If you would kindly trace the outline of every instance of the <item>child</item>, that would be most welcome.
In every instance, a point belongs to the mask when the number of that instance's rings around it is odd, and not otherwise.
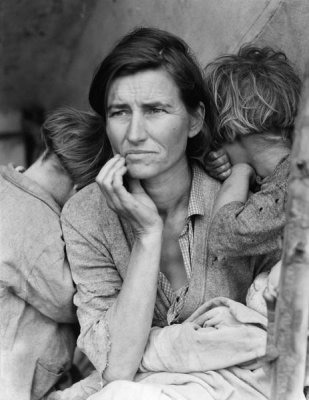
[[[211,93],[215,110],[215,129],[213,133],[213,143],[220,152],[211,154],[212,161],[206,163],[208,170],[213,176],[221,178],[228,176],[223,183],[213,212],[211,246],[219,256],[253,256],[266,255],[277,250],[277,262],[281,255],[282,237],[285,220],[285,210],[291,146],[294,124],[300,93],[301,82],[284,54],[268,48],[259,48],[248,45],[241,48],[237,55],[229,55],[220,57],[206,67],[206,82]],[[248,192],[256,180],[260,188],[253,193]],[[223,150],[227,153],[233,167],[229,170]]]
[[[21,400],[40,399],[51,389],[70,368],[75,347],[75,335],[76,311],[72,301],[75,289],[66,257],[60,222],[60,214],[62,206],[75,191],[75,187],[80,188],[93,181],[102,165],[101,155],[102,125],[100,118],[90,114],[66,108],[57,111],[49,115],[42,128],[42,134],[45,145],[45,151],[32,165],[21,173],[10,165],[0,167],[0,304],[0,400],[17,399]]]

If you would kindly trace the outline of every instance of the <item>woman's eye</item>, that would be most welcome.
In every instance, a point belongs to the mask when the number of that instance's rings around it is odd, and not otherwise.
[[[128,115],[128,110],[117,110],[115,111],[111,111],[108,116],[111,117],[119,117]]]
[[[121,111],[116,111],[114,114],[114,116],[123,116],[127,115],[127,110],[119,110]]]
[[[163,113],[166,111],[162,108],[158,108],[154,107],[155,108],[151,108],[148,110],[146,111],[150,114],[154,114]]]

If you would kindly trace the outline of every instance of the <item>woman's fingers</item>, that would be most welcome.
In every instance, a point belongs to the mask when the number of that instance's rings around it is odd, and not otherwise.
[[[212,317],[213,313],[213,309],[211,309],[205,312],[193,321],[200,326],[203,326],[207,320],[208,320]]]
[[[119,169],[115,170],[113,175],[111,178],[111,184],[109,192],[109,195],[114,205],[117,210],[121,210],[125,204],[131,202],[132,198],[131,194],[127,191],[123,184],[123,177],[127,171],[127,167],[123,165],[123,166],[119,165]]]
[[[101,169],[99,173],[96,178],[97,183],[100,185],[101,183],[105,183],[107,179],[113,172],[116,164],[121,160],[121,156],[118,154],[116,155],[108,161],[105,164]]]
[[[114,159],[109,160],[101,170],[96,180],[106,199],[108,206],[118,214],[130,220],[137,233],[138,232],[150,232],[155,229],[158,230],[158,226],[161,230],[162,221],[158,213],[156,206],[144,190],[139,180],[135,180],[129,179],[129,192],[123,184],[123,177],[127,171],[124,158],[118,155],[112,158]]]
[[[205,313],[199,318],[197,322],[200,326],[209,327],[213,326],[214,327],[218,325],[226,322],[227,324],[230,320],[230,313],[229,309],[225,306],[217,306],[205,312]]]
[[[125,162],[124,158],[123,158],[118,155],[114,157],[106,163],[100,171],[97,177],[96,178],[96,182],[99,184],[100,188],[110,190],[112,186],[115,176],[115,175],[120,169],[124,167],[125,163]]]
[[[203,326],[206,327],[216,327],[214,326],[218,325],[218,321],[214,318],[209,318],[211,319],[207,319],[204,323]]]
[[[100,188],[106,198],[108,204],[112,209],[116,211],[120,206],[119,197],[118,193],[121,188],[125,189],[123,186],[123,176],[126,172],[125,162],[123,158],[117,155],[106,163],[97,176],[96,181]]]

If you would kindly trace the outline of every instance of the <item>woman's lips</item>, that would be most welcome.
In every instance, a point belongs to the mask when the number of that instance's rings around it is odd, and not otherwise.
[[[125,153],[125,158],[139,158],[150,155],[155,153],[154,151],[142,150],[132,150],[134,151],[129,151]]]
[[[125,152],[125,156],[133,154],[133,155],[138,154],[145,154],[154,153],[154,151],[148,150],[130,150]]]

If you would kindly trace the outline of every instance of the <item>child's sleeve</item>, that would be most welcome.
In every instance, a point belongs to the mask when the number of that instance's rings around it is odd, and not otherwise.
[[[209,244],[211,249],[215,254],[233,257],[242,256],[254,256],[266,254],[279,249],[282,247],[282,239],[284,226],[286,221],[285,208],[287,193],[286,187],[275,184],[271,184],[256,193],[250,195],[246,203],[236,201],[225,205],[219,209],[212,221],[210,240]]]

